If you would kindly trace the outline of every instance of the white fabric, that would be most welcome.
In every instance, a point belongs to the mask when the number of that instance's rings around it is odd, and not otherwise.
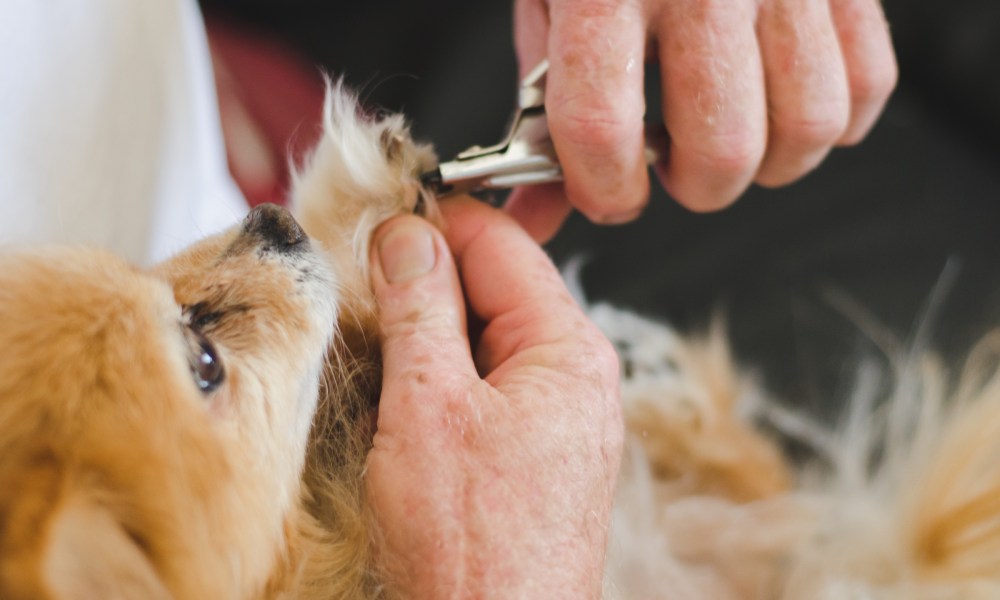
[[[81,243],[104,246],[141,265],[160,260],[191,242],[237,221],[246,211],[246,203],[228,174],[204,27],[195,0],[1,0],[0,5],[0,244],[46,242]]]

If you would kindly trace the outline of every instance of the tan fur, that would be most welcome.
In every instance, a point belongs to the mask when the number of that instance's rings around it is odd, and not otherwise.
[[[247,597],[260,587],[282,544],[286,516],[298,500],[298,476],[318,373],[334,316],[330,276],[313,256],[318,279],[304,286],[294,282],[298,266],[258,257],[252,244],[229,254],[244,237],[238,230],[203,243],[154,275],[142,273],[104,252],[82,249],[43,249],[0,258],[0,506],[2,556],[0,597],[157,597],[214,598]],[[191,346],[182,306],[205,301],[221,318],[203,328],[218,346],[226,366],[226,384],[210,396],[204,396],[193,383],[187,359]]]
[[[670,483],[670,496],[713,495],[739,502],[746,502],[788,491],[792,482],[791,469],[771,440],[764,437],[735,412],[737,401],[746,383],[738,380],[722,336],[718,333],[704,340],[690,340],[680,348],[674,358],[677,368],[704,385],[675,397],[665,396],[661,390],[643,390],[640,382],[628,381],[626,428],[640,443],[657,479]]]

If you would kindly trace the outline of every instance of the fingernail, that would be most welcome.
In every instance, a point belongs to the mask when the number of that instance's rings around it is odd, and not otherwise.
[[[434,268],[436,261],[436,252],[433,238],[428,225],[420,221],[409,220],[396,226],[381,238],[378,245],[379,258],[383,273],[387,281],[394,284],[407,282],[427,274]]]
[[[622,212],[602,215],[595,220],[598,224],[609,225],[616,225],[628,223],[636,219],[642,214],[644,207],[640,207],[640,208]]]

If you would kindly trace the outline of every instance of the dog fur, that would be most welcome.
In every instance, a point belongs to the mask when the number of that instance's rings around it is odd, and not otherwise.
[[[368,243],[375,226],[392,215],[419,209],[434,217],[434,202],[417,178],[433,161],[431,151],[413,142],[401,117],[363,115],[352,96],[335,84],[327,100],[324,138],[294,182],[292,210],[311,239],[307,242],[288,213],[273,207],[258,208],[241,224],[143,272],[102,251],[75,248],[28,249],[0,256],[0,598],[394,598],[377,553],[378,531],[366,509],[362,479],[380,385],[376,307],[368,283]],[[878,403],[859,392],[839,429],[821,426],[774,403],[732,363],[721,326],[704,339],[685,339],[664,326],[600,304],[589,312],[620,350],[627,443],[607,562],[606,598],[1000,598],[1000,376],[996,376],[997,336],[986,337],[956,389],[946,392],[943,372],[931,360],[904,363],[892,395]],[[205,342],[213,345],[226,374],[216,389],[204,393],[193,379]],[[821,466],[791,463],[760,422],[813,448]]]
[[[874,386],[866,369],[838,427],[825,426],[766,397],[752,379],[734,369],[721,326],[704,339],[683,339],[667,327],[606,305],[591,308],[591,316],[618,346],[624,371],[622,390],[628,440],[616,504],[606,579],[606,597],[693,599],[983,599],[1000,597],[1000,388],[997,370],[1000,334],[989,334],[976,349],[953,391],[946,389],[946,376],[939,363],[925,354],[896,357],[892,382]],[[776,438],[759,433],[765,428],[808,447],[816,459],[794,464],[781,454]]]

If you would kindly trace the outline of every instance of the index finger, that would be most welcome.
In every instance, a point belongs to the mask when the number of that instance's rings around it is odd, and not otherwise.
[[[525,364],[567,372],[608,367],[597,359],[597,363],[581,364],[581,359],[592,362],[596,357],[614,358],[607,341],[586,317],[566,288],[557,270],[545,253],[516,222],[503,212],[471,199],[459,199],[442,203],[441,208],[447,225],[444,229],[446,239],[456,258],[469,308],[486,322],[477,361],[482,370],[491,373],[512,358],[520,357],[507,366],[515,367]]]
[[[646,33],[646,24],[641,3],[636,0],[550,0],[548,54],[550,64],[546,84],[546,110],[550,132],[563,170],[566,193],[571,203],[593,221],[604,223],[624,222],[636,217],[648,200],[649,184],[643,149],[643,116],[645,109],[643,90],[643,67]]]

